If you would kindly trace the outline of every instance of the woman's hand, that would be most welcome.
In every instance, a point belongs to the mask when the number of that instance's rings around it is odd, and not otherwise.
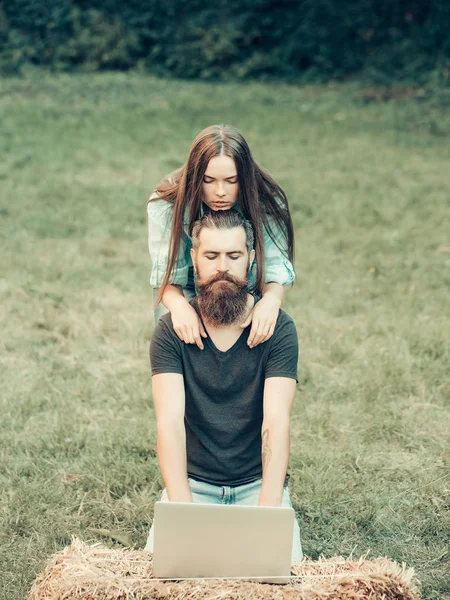
[[[197,313],[187,300],[183,297],[172,303],[171,310],[171,317],[174,330],[180,340],[188,344],[196,344],[202,351],[204,347],[201,337],[206,338],[207,334]]]
[[[206,332],[195,310],[188,301],[183,293],[182,287],[178,285],[168,284],[162,297],[162,301],[164,305],[170,313],[174,330],[181,341],[191,344],[196,344],[202,351],[204,347],[201,339],[208,337]]]
[[[247,343],[250,349],[268,340],[273,335],[276,324],[281,303],[280,299],[270,294],[266,294],[256,304],[246,320],[241,326],[243,329],[252,323],[251,329]]]

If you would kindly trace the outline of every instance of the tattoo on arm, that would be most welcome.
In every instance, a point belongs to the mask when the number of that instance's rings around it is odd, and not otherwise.
[[[263,472],[266,470],[270,461],[272,453],[270,446],[269,433],[269,429],[265,429],[262,435],[262,462]]]

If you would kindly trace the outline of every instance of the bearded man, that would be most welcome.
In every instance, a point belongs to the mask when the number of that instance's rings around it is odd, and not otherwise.
[[[248,276],[254,257],[252,225],[234,210],[205,213],[193,226],[191,255],[196,275],[198,295],[192,302],[208,334],[202,351],[196,345],[182,343],[173,329],[170,314],[163,316],[158,322],[151,342],[152,388],[157,424],[157,454],[165,487],[161,497],[162,501],[273,506],[291,506],[287,470],[289,457],[290,415],[296,388],[298,349],[297,333],[293,320],[281,309],[273,336],[266,342],[252,348],[247,343],[251,327],[242,327],[256,300],[247,290]],[[299,526],[295,520],[292,563],[302,558]],[[153,552],[153,526],[145,549]]]

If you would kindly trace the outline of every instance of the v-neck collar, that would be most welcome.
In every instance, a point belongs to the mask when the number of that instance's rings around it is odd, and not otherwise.
[[[224,356],[236,349],[242,342],[247,340],[251,325],[242,330],[241,334],[231,347],[224,351],[221,350],[217,347],[212,339],[201,314],[196,297],[193,303],[194,308],[198,314],[204,328],[207,333],[208,337],[203,339],[203,342],[209,345],[214,352],[222,356]]]
[[[248,339],[248,331],[250,327],[249,325],[246,329],[244,329],[238,338],[231,347],[224,351],[219,349],[215,344],[208,331],[208,337],[203,340],[210,346],[213,351],[222,356],[224,356],[232,352],[238,348],[242,343]],[[205,325],[204,326],[207,332]]]

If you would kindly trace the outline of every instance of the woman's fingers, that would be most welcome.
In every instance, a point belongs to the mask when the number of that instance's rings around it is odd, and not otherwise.
[[[206,338],[209,335],[206,332],[204,327],[201,321],[199,320],[200,333],[202,337]]]
[[[200,336],[200,332],[196,332],[198,333],[194,334],[194,342],[198,347],[201,350],[205,349],[204,348],[201,335]]]
[[[185,337],[185,333],[183,329],[181,328],[174,328],[174,330],[178,337],[182,342],[186,343]]]
[[[197,345],[199,349],[203,350],[204,348],[202,337],[207,337],[207,335],[200,319],[198,317],[196,326],[194,329],[194,336],[195,344]]]
[[[258,322],[254,320],[253,319],[252,324],[247,344],[248,342],[249,347],[252,348],[256,339],[258,335]]]
[[[275,324],[273,326],[269,323],[265,322],[261,323],[253,321],[252,329],[249,336],[248,345],[252,348],[266,341],[270,338],[273,333]],[[255,330],[253,333],[253,328]]]
[[[188,327],[183,325],[174,329],[179,339],[185,343],[190,343],[189,338],[190,338],[189,329]]]
[[[199,328],[184,326],[178,328],[174,328],[175,332],[180,340],[187,344],[195,344],[203,351],[204,347],[201,336],[200,337],[200,332]],[[205,337],[207,337],[205,333]]]
[[[272,336],[274,332],[275,326],[275,324],[269,327],[269,328],[263,336],[259,343],[264,343],[269,340]]]
[[[249,345],[251,348],[254,347],[260,343],[262,338],[263,338],[265,333],[264,329],[264,325],[258,322],[253,321],[252,329],[256,330],[254,332],[252,336],[252,330],[251,332],[249,338]]]

